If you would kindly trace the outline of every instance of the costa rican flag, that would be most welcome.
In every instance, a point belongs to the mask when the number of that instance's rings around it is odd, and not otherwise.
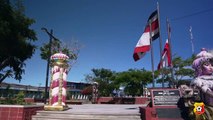
[[[171,67],[172,65],[171,55],[170,46],[168,42],[168,38],[166,41],[166,43],[164,47],[163,53],[162,54],[160,63],[158,65],[158,70],[159,70],[164,67],[168,66]]]
[[[160,34],[159,29],[158,15],[158,11],[157,10],[153,12],[150,16],[147,22],[147,24],[143,33],[135,47],[133,57],[135,61],[139,60],[140,59],[144,56],[146,52],[150,50],[150,23],[151,25],[151,31],[152,29],[151,34],[152,40],[154,40],[158,38]]]

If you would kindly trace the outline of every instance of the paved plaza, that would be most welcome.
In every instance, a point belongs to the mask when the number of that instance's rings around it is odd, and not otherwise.
[[[116,104],[85,104],[83,105],[70,105],[71,109],[67,110],[66,112],[76,113],[77,115],[77,113],[86,114],[138,114],[139,112],[139,107],[143,105],[130,104],[132,105]]]
[[[50,120],[141,120],[139,111],[139,107],[143,106],[147,106],[146,105],[132,104],[127,105],[125,104],[85,104],[81,105],[69,105],[70,109],[65,111],[38,111],[36,116],[33,116],[33,120],[43,120],[41,119]]]

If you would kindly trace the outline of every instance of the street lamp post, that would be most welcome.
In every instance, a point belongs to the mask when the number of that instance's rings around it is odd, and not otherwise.
[[[46,103],[46,101],[48,97],[47,90],[48,86],[49,72],[49,66],[51,53],[52,45],[52,39],[56,37],[53,36],[53,30],[51,29],[49,33],[48,30],[45,28],[41,28],[41,30],[42,30],[48,34],[50,38],[49,41],[49,45],[50,43],[49,48],[49,53],[50,53],[48,57],[47,64],[46,76],[45,91],[44,100],[45,98],[44,103],[45,105]]]

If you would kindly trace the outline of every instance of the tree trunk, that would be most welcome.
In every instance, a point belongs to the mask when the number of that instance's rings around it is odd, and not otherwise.
[[[10,71],[7,71],[0,79],[0,85],[4,80],[4,79],[8,77],[10,73]]]

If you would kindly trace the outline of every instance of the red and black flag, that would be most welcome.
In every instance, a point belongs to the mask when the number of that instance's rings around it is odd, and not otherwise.
[[[147,22],[147,24],[143,33],[135,47],[133,57],[135,61],[139,60],[141,58],[145,55],[146,52],[150,50],[150,40],[152,36],[152,40],[154,40],[158,38],[160,34],[159,29],[158,15],[158,11],[157,10],[153,12],[150,16]],[[151,36],[150,33],[150,31],[151,32]],[[150,30],[151,27],[151,31]]]

